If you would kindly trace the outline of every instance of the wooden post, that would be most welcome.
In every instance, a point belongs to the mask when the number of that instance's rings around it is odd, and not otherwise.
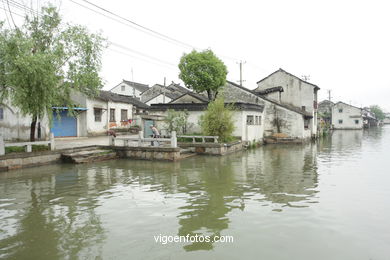
[[[205,139],[203,135],[202,139],[202,143],[205,143]]]
[[[52,133],[50,133],[50,149],[51,151],[55,150],[55,145],[54,134]]]
[[[5,146],[3,136],[0,136],[0,156],[3,155],[5,155]]]
[[[192,137],[193,141],[192,139],[192,142],[195,143],[195,137]]]
[[[32,145],[31,144],[27,144],[26,146],[26,150],[24,151],[28,152],[32,152]]]
[[[171,147],[173,148],[177,148],[177,138],[176,131],[172,131],[171,134]]]
[[[138,148],[139,147],[143,146],[142,145],[143,135],[143,131],[139,131]]]
[[[214,143],[218,143],[218,137],[214,137]]]
[[[124,146],[126,147],[130,146],[128,144],[128,139],[124,139],[123,142],[124,142]]]

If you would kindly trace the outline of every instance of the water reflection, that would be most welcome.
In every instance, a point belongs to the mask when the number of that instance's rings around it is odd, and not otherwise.
[[[232,215],[246,211],[249,205],[260,212],[281,212],[276,214],[288,214],[288,210],[294,208],[308,208],[319,202],[318,171],[318,160],[325,162],[358,155],[361,151],[364,138],[379,138],[375,132],[366,134],[361,131],[335,131],[332,135],[316,144],[298,145],[270,145],[254,150],[221,157],[197,156],[177,163],[121,160],[104,162],[93,165],[55,165],[0,174],[0,256],[15,259],[31,258],[36,259],[53,259],[109,256],[106,251],[113,252],[107,247],[114,248],[119,244],[123,245],[123,250],[134,251],[139,247],[146,251],[155,244],[151,237],[155,234],[161,233],[163,222],[167,230],[174,230],[175,235],[206,235],[213,236],[228,235],[232,220]],[[185,251],[214,250],[217,244],[204,242],[180,245]],[[146,233],[133,235],[133,240],[116,241],[122,229]],[[127,220],[119,221],[122,217]]]

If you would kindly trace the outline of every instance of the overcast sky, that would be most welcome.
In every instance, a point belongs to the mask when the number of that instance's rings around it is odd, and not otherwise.
[[[200,50],[210,48],[224,61],[228,68],[228,80],[239,82],[239,61],[243,60],[243,72],[244,86],[250,89],[256,88],[256,82],[279,68],[283,69],[297,76],[310,75],[310,81],[320,87],[320,100],[327,98],[327,91],[331,89],[332,101],[343,101],[358,106],[378,104],[390,112],[390,27],[390,4],[385,1],[344,1],[340,0],[312,1],[263,1],[243,0],[239,1],[183,0],[150,0],[136,1],[114,0],[109,1],[93,0],[89,1],[135,23],[177,40],[171,41],[143,31],[138,27],[116,17],[116,21],[78,5],[78,3],[110,17],[115,17],[81,0],[64,0],[51,2],[61,6],[61,14],[66,21],[87,26],[93,32],[100,31],[112,44],[104,51],[102,75],[105,81],[104,89],[109,89],[125,79],[147,84],[163,83],[165,76],[168,84],[172,81],[179,82],[177,65],[181,56],[191,51],[193,47]],[[11,10],[15,13],[22,14],[22,10],[18,9],[12,2],[22,2],[22,0],[9,0]],[[44,3],[31,0],[25,2],[29,7]],[[0,19],[5,20],[5,11],[0,8]],[[15,21],[20,23],[20,18],[14,14]],[[0,7],[5,8],[4,3],[0,0]]]

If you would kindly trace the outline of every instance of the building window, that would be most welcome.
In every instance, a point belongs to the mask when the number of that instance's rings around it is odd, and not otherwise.
[[[310,119],[304,119],[304,129],[308,129],[309,127]]]
[[[355,124],[359,124],[359,120],[355,120]]]
[[[125,109],[121,109],[121,121],[127,121],[128,119],[128,115],[127,111],[129,110]]]
[[[343,124],[343,120],[338,120],[339,125],[340,124]]]
[[[247,125],[253,125],[254,123],[254,116],[252,115],[247,115]]]
[[[258,121],[259,119],[258,124],[261,125],[261,122],[262,116],[257,117],[259,118]]]
[[[115,118],[115,109],[112,109],[111,107],[110,112],[110,122],[115,122],[116,121]]]
[[[340,107],[338,111],[340,112],[338,113],[340,113],[344,112],[343,111],[342,107],[341,109]]]
[[[102,109],[100,108],[94,108],[94,114],[95,122],[101,122],[102,114]]]
[[[1,106],[0,108],[0,120],[3,120],[4,118],[4,110]]]
[[[121,87],[121,91],[124,92],[125,90],[125,85],[122,85]]]

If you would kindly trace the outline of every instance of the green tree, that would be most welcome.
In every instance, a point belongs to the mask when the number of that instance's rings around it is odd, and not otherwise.
[[[4,100],[10,101],[12,105],[18,107],[23,115],[30,115],[32,119],[30,133],[30,140],[34,141],[36,125],[38,118],[42,118],[46,115],[52,120],[52,105],[70,106],[70,113],[73,113],[72,107],[74,107],[70,95],[72,91],[78,91],[89,96],[97,94],[102,85],[102,81],[98,73],[101,67],[101,53],[103,48],[104,40],[99,34],[91,34],[85,27],[63,24],[59,14],[53,6],[43,7],[39,16],[32,16],[26,15],[23,27],[12,29],[6,29],[0,23],[0,102]]]
[[[232,134],[235,128],[233,120],[233,116],[234,106],[230,105],[225,106],[223,98],[219,97],[214,101],[210,102],[207,109],[204,114],[200,117],[200,121],[199,121],[203,134],[208,135],[217,136],[219,137],[219,141],[224,142],[230,141],[232,137]]]
[[[188,118],[189,114],[187,110],[181,111],[177,111],[170,109],[168,110],[167,111],[167,115],[164,120],[167,125],[167,128],[169,132],[175,131],[179,134],[185,134],[187,130],[188,122]]]
[[[384,120],[385,118],[385,114],[381,108],[380,106],[376,105],[372,105],[369,107],[371,112],[374,113],[375,117],[379,120]]]
[[[200,52],[193,50],[190,54],[185,54],[181,57],[180,62],[178,66],[180,71],[179,77],[185,84],[188,88],[192,89],[198,93],[206,91],[210,101],[215,99],[218,93],[218,90],[225,85],[227,72],[227,69],[225,65],[211,50],[207,50]]]

